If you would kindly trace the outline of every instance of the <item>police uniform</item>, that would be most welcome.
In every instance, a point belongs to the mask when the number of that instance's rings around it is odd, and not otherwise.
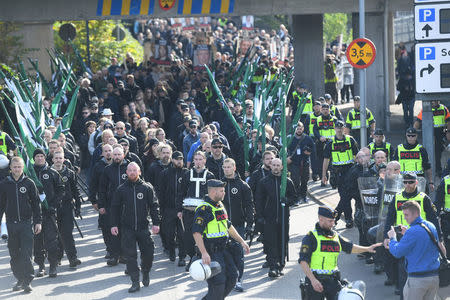
[[[292,93],[292,98],[291,102],[292,112],[291,118],[293,119],[297,111],[301,104],[301,99],[304,98],[305,100],[305,105],[302,112],[302,119],[303,121],[305,116],[312,113],[313,111],[313,102],[311,93],[304,92],[303,94],[302,94],[296,90]],[[298,87],[305,89],[307,89],[305,85],[302,84]]]
[[[408,172],[412,172],[418,175],[423,177],[425,175],[425,171],[431,168],[431,165],[428,158],[428,154],[425,148],[420,144],[416,142],[416,143],[412,145],[408,143],[398,145],[394,155],[395,160],[397,160],[400,164],[400,170],[402,175]],[[413,128],[409,128],[406,132],[408,134],[413,134],[417,135],[417,131]]]
[[[0,131],[0,152],[3,152],[3,154],[8,155],[8,153],[11,149],[13,152],[16,148],[16,146],[14,142],[11,138],[6,132],[2,131]]]
[[[444,241],[446,249],[450,249],[450,175],[446,175],[442,180],[436,192],[436,199],[435,203],[437,211],[440,216],[440,222],[442,229]]]
[[[149,225],[148,216],[151,216],[153,226],[159,226],[160,222],[159,207],[158,200],[151,184],[144,181],[139,178],[134,182],[127,180],[117,188],[114,194],[114,198],[111,204],[111,227],[120,227],[121,235],[121,247],[126,260],[127,269],[133,284],[128,292],[133,292],[139,289],[139,269],[137,263],[137,255],[136,242],[140,248],[141,263],[142,281],[145,287],[149,285],[149,273],[152,266],[154,254],[154,243],[149,230]]]
[[[298,261],[299,263],[303,261],[309,264],[311,270],[315,277],[319,280],[323,287],[324,291],[320,294],[314,290],[310,280],[307,276],[305,280],[305,291],[307,295],[307,299],[315,300],[316,299],[334,299],[341,289],[340,278],[340,274],[337,263],[339,254],[342,250],[349,254],[352,252],[353,244],[349,241],[342,237],[334,230],[329,231],[321,228],[318,222],[316,223],[315,230],[311,231],[303,238]],[[330,209],[323,207],[319,207],[319,215],[332,219],[334,215]]]
[[[119,228],[119,236],[113,236],[110,231],[111,225],[111,204],[117,188],[127,180],[126,170],[129,162],[125,158],[122,162],[118,163],[113,162],[113,163],[105,167],[100,179],[98,198],[98,209],[105,208],[105,214],[101,215],[100,214],[102,230],[104,230],[104,239],[107,250],[109,247],[111,257],[106,264],[111,265],[117,265],[119,257],[121,253],[120,234],[120,225]]]
[[[418,202],[421,208],[421,217],[425,220],[429,221],[434,224],[438,233],[439,239],[441,239],[442,235],[435,209],[430,198],[424,193],[418,192],[417,187],[414,192],[408,193],[404,190],[401,192],[396,194],[393,200],[389,205],[384,230],[384,235],[387,239],[387,233],[391,228],[391,226],[403,225],[408,227],[409,225],[405,220],[403,212],[401,208],[402,204],[408,201],[414,201]],[[398,290],[402,291],[407,278],[406,270],[404,264],[404,258],[399,260],[395,258],[390,254],[386,257],[385,266],[385,270],[387,274],[392,274],[393,278],[389,278],[393,281],[396,282]],[[417,180],[417,175],[411,171],[403,175],[404,180]],[[397,278],[395,278],[395,274],[397,274]]]
[[[65,193],[64,184],[61,177],[57,171],[45,164],[44,166],[33,166],[37,177],[42,184],[42,188],[38,188],[40,195],[45,194],[45,200],[49,207],[42,206],[42,232],[34,236],[34,260],[39,266],[38,277],[45,275],[45,265],[44,263],[46,256],[50,264],[49,276],[54,277],[57,275],[56,268],[59,259],[60,251],[58,236],[59,235],[56,220],[56,214],[57,210],[60,206]],[[45,155],[42,149],[36,149],[33,154],[33,158],[38,154],[43,154]]]
[[[330,159],[332,168],[333,176],[335,176],[337,181],[336,182],[340,199],[339,203],[336,209],[339,216],[343,211],[347,221],[351,223],[352,215],[350,199],[345,191],[345,186],[346,184],[344,178],[346,174],[354,164],[354,158],[359,150],[358,145],[352,136],[343,135],[343,139],[339,140],[335,135],[330,142],[327,144],[324,150],[324,158]],[[340,120],[337,126],[343,127],[345,125]]]
[[[33,233],[32,226],[42,223],[42,219],[38,191],[33,180],[23,175],[16,181],[11,175],[0,183],[0,215],[6,214],[6,222],[8,230],[8,245],[9,253],[11,258],[10,263],[13,274],[18,280],[17,286],[26,287],[27,292],[32,291],[28,284],[34,279],[34,271],[32,263]]]
[[[360,114],[360,110],[353,108],[347,114],[346,123],[346,127],[351,130],[350,136],[351,134],[359,144],[360,142],[360,131],[361,125]],[[370,125],[374,124],[375,120],[371,111],[367,108],[366,109],[366,120],[367,132],[367,136],[370,137],[371,133]]]
[[[227,244],[229,237],[228,230],[232,223],[228,220],[228,215],[224,205],[220,202],[215,202],[206,195],[204,203],[196,208],[192,228],[192,233],[199,233],[202,235],[205,247],[212,261],[218,262],[221,267],[221,272],[213,277],[207,280],[208,286],[208,292],[206,296],[201,299],[209,300],[224,299],[231,291],[235,285],[237,277],[237,272],[232,255],[227,248]],[[222,187],[226,184],[217,180],[208,180],[208,186],[213,187]]]

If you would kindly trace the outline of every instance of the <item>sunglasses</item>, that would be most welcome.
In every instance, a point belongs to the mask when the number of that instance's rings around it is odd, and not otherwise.
[[[408,135],[406,136],[412,138],[418,136],[416,135]]]
[[[125,129],[122,127],[116,127],[116,129],[121,130]]]
[[[198,127],[195,125],[189,127],[193,129],[196,128]]]
[[[214,146],[211,148],[215,149],[219,149],[220,147],[220,149],[224,147],[222,146]]]
[[[403,181],[404,184],[413,184],[417,181],[404,180],[406,181]]]
[[[123,148],[124,147],[128,147],[128,145],[126,144],[121,144]]]

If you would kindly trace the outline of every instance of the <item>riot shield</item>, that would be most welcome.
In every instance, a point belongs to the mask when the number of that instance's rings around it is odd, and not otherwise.
[[[418,182],[417,186],[418,192],[422,192],[425,193],[426,191],[426,184],[427,186],[426,179],[423,177],[417,177]]]
[[[388,176],[386,175],[384,182],[384,186],[382,194],[382,201],[380,204],[378,223],[379,225],[377,232],[377,242],[382,242],[384,238],[384,231],[385,221],[387,216],[388,208],[390,204],[394,198],[397,193],[402,191],[404,187],[403,183],[403,179],[402,175],[396,175]]]
[[[377,177],[358,177],[358,183],[359,191],[361,196],[361,200],[366,219],[370,223],[376,222],[379,212],[379,207],[378,194],[379,190],[377,184]]]

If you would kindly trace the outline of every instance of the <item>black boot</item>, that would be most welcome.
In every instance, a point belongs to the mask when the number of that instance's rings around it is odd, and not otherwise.
[[[172,248],[169,252],[169,259],[172,263],[173,262],[176,260],[175,250],[173,249]]]
[[[12,291],[21,291],[19,290],[23,289],[23,282],[21,280],[17,280],[19,281],[13,286]]]
[[[112,266],[116,266],[118,263],[118,258],[115,258],[114,257],[110,258],[107,262],[107,265]]]
[[[279,276],[278,271],[276,268],[270,268],[269,273],[268,271],[268,276],[274,278]]]
[[[140,283],[138,282],[133,282],[131,287],[128,290],[129,293],[133,293],[139,291],[140,289]]]
[[[178,265],[180,267],[184,267],[186,266],[186,262],[184,258],[179,258]]]
[[[82,263],[81,262],[79,259],[76,258],[71,260],[70,261],[69,267],[71,268],[75,268]]]
[[[26,293],[30,293],[32,290],[32,288],[29,282],[28,284],[24,284],[23,287],[24,292]]]
[[[39,268],[36,274],[36,277],[44,277],[42,276],[46,275],[45,266],[44,264],[40,265],[39,264]]]
[[[57,273],[56,264],[50,264],[49,274],[50,275],[48,276],[53,278],[57,276]]]
[[[149,285],[149,280],[150,282],[149,276],[149,272],[145,271],[143,271],[142,274],[142,284],[146,287],[150,286]]]

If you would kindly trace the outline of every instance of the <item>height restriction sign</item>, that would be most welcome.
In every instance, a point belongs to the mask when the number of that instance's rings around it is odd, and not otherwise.
[[[364,38],[360,38],[353,40],[347,48],[346,52],[346,56],[349,62],[352,66],[356,68],[363,69],[368,67],[374,62],[376,55],[376,48],[373,42],[368,39]]]

